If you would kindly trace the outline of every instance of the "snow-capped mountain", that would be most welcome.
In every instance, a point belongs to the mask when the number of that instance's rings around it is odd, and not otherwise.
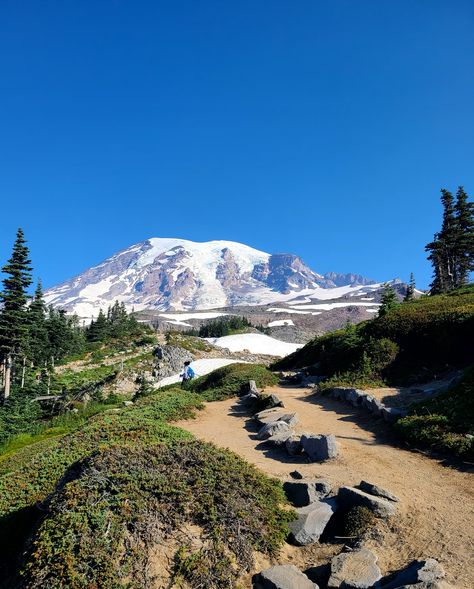
[[[330,273],[321,275],[313,271],[297,256],[290,254],[269,254],[236,242],[224,241],[194,242],[182,239],[166,238],[152,238],[123,250],[74,278],[46,291],[45,296],[47,302],[85,318],[97,315],[100,308],[105,308],[117,300],[131,309],[181,310],[212,309],[240,305],[258,305],[286,300],[305,294],[348,285],[366,285],[374,282],[359,275]]]

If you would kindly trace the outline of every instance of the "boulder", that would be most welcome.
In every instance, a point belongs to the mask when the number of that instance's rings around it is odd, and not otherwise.
[[[322,534],[337,507],[337,503],[335,499],[325,499],[313,503],[305,507],[295,509],[299,517],[289,524],[290,530],[290,541],[295,544],[301,546],[311,544],[317,542]]]
[[[337,457],[338,453],[336,439],[334,435],[324,435],[302,434],[301,439],[301,444],[304,450],[312,461],[320,462]]]
[[[392,423],[396,422],[399,418],[407,416],[407,412],[408,411],[392,407],[383,406],[381,412],[383,419],[387,422]]]
[[[240,401],[245,405],[252,405],[256,402],[259,397],[256,394],[252,393],[247,393],[240,398]]]
[[[436,559],[428,559],[427,560],[413,561],[404,569],[394,575],[391,581],[383,585],[383,589],[398,589],[404,586],[416,585],[417,589],[420,587],[417,583],[433,584],[441,579],[445,576],[444,570]]]
[[[361,481],[358,487],[361,490],[372,495],[384,498],[394,502],[399,502],[399,498],[389,491],[382,488],[377,485],[363,481]]]
[[[281,421],[276,421],[265,424],[260,430],[257,435],[258,439],[265,440],[277,434],[285,433],[286,432],[290,432],[290,427],[287,422]]]
[[[423,582],[414,584],[404,585],[396,589],[457,589],[452,585],[443,580],[439,579],[439,580]]]
[[[382,415],[382,411],[384,407],[383,403],[377,399],[373,397],[369,400],[370,399],[366,399],[364,402],[364,406],[377,417],[381,417]]]
[[[293,565],[278,565],[269,568],[254,576],[252,580],[254,589],[319,589],[317,584],[310,581],[308,577]]]
[[[129,400],[124,400],[122,404],[124,404],[122,405],[126,407],[128,406],[132,406],[134,404],[133,401]]]
[[[331,562],[331,575],[328,582],[328,589],[345,588],[349,587],[352,589],[368,589],[374,585],[382,577],[380,569],[376,564],[378,559],[376,555],[366,548],[350,552],[342,553],[334,557]]]
[[[278,421],[280,417],[284,417],[285,413],[281,408],[274,408],[270,409],[267,409],[259,412],[254,415],[253,419],[262,425],[274,421]]]
[[[266,443],[276,447],[281,447],[285,446],[287,441],[292,435],[291,431],[290,430],[279,433],[278,433],[265,440]]]
[[[366,507],[372,511],[377,517],[385,518],[394,515],[397,509],[393,502],[370,494],[353,487],[344,487],[344,486],[339,489],[338,496],[338,500],[341,506],[348,509],[355,506],[361,506]]]
[[[298,471],[296,470],[289,473],[292,478],[296,480],[300,480],[303,479],[303,475]]]
[[[288,499],[295,507],[304,507],[325,497],[331,492],[331,485],[326,481],[288,481],[283,484],[283,488]]]
[[[303,450],[301,443],[301,435],[291,434],[285,441],[286,450],[290,456],[295,456],[301,454]]]
[[[284,407],[283,401],[275,394],[272,393],[266,400],[267,408],[280,407]]]
[[[290,427],[294,427],[299,421],[299,419],[296,413],[285,413],[285,414],[280,417],[279,417],[278,421],[283,421],[287,423]]]

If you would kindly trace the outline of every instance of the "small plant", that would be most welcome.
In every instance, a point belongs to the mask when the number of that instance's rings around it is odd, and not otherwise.
[[[375,523],[375,517],[372,511],[370,511],[367,507],[359,506],[354,506],[347,511],[345,515],[343,527],[343,535],[348,538],[352,538],[357,539],[364,535],[368,530],[372,528]]]

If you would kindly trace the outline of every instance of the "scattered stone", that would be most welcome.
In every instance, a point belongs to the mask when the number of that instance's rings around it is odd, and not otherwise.
[[[130,406],[134,404],[133,401],[128,400],[124,400],[123,402],[123,406]]]
[[[395,514],[397,509],[393,502],[370,494],[353,487],[343,487],[339,488],[338,499],[342,507],[349,509],[354,506],[361,506],[366,507],[372,511],[377,517],[385,518]]]
[[[394,502],[399,502],[399,498],[389,491],[382,488],[377,485],[363,481],[361,481],[358,487],[361,490],[372,495],[384,498]]]
[[[296,413],[287,413],[279,417],[278,421],[283,421],[287,423],[290,427],[294,427],[299,421],[299,419]]]
[[[317,585],[308,579],[308,577],[293,565],[278,565],[269,568],[254,576],[252,580],[254,589],[319,589]]]
[[[252,405],[256,402],[259,397],[255,394],[253,393],[247,393],[240,398],[241,402],[245,405]]]
[[[374,585],[382,577],[380,569],[376,564],[378,559],[376,555],[365,547],[361,549],[351,552],[342,553],[334,557],[331,562],[331,575],[328,582],[328,588],[331,589],[350,587],[352,589],[368,589]]]
[[[283,401],[275,394],[272,393],[267,399],[266,402],[268,406],[268,408],[279,407],[284,407]]]
[[[279,408],[273,408],[271,409],[267,409],[259,412],[254,415],[253,419],[262,425],[274,421],[278,421],[282,417],[287,414]]]
[[[302,434],[301,439],[301,443],[304,450],[308,455],[312,461],[321,462],[330,459],[336,458],[338,454],[336,439],[334,435],[324,435]]]
[[[395,575],[391,581],[383,585],[383,589],[398,589],[405,586],[415,585],[417,589],[421,586],[416,583],[425,583],[430,588],[430,584],[434,584],[445,576],[444,570],[437,560],[433,559],[426,559],[428,560],[417,561],[413,561],[403,570],[395,574]]]
[[[288,499],[295,507],[302,507],[307,506],[327,496],[331,491],[331,485],[326,481],[303,481],[299,482],[291,481],[283,483],[283,488]]]
[[[440,579],[440,580],[431,581],[418,583],[414,584],[404,585],[396,588],[399,589],[457,589],[452,585],[445,581]]]
[[[257,388],[256,383],[254,380],[250,380],[248,386],[248,392],[256,394],[258,397],[259,392]]]
[[[285,446],[287,439],[292,436],[292,434],[290,430],[280,433],[278,433],[265,440],[266,443],[276,447],[280,447]]]
[[[271,422],[264,425],[259,431],[257,435],[258,439],[265,440],[277,434],[288,432],[290,431],[290,426],[286,422],[280,421],[274,421],[276,422]]]
[[[337,503],[335,499],[323,499],[325,500],[315,502],[305,507],[296,509],[299,518],[289,524],[290,530],[290,539],[292,543],[303,546],[317,542],[322,534],[337,507]]]
[[[303,450],[301,443],[301,435],[293,434],[286,439],[285,444],[287,452],[291,456],[295,456],[301,454]]]
[[[292,478],[298,480],[299,480],[303,479],[303,475],[298,471],[296,470],[289,473]]]

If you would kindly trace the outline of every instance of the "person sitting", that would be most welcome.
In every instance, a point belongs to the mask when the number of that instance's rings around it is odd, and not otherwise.
[[[187,383],[194,378],[195,374],[195,373],[192,367],[190,366],[191,362],[189,361],[185,361],[184,364],[184,368],[183,373],[179,375],[182,379],[182,383],[183,385]]]

